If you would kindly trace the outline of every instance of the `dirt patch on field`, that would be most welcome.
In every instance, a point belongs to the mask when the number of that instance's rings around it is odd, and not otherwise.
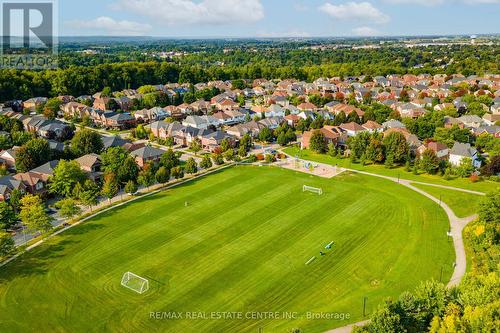
[[[342,168],[325,164],[306,161],[298,159],[292,158],[288,158],[278,162],[277,165],[286,169],[297,171],[321,177],[326,178],[332,178],[346,171]]]

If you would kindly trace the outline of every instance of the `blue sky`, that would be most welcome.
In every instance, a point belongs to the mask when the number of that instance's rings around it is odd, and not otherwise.
[[[500,33],[500,0],[308,0],[111,0],[59,1],[60,21],[60,34],[65,36],[86,35],[134,35],[177,37],[284,37],[414,35]]]

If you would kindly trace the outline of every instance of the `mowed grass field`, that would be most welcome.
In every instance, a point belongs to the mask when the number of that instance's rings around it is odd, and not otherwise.
[[[435,197],[435,198],[440,199],[450,207],[454,212],[456,216],[462,218],[470,216],[478,213],[479,209],[480,203],[485,197],[480,195],[473,194],[464,192],[446,189],[426,185],[418,184],[411,184],[414,186],[421,189]]]
[[[474,183],[467,178],[455,178],[450,180],[446,180],[438,175],[430,175],[420,171],[418,175],[414,175],[412,171],[405,171],[405,167],[395,167],[388,170],[384,165],[376,164],[369,164],[364,166],[359,163],[352,163],[349,158],[343,158],[333,157],[326,154],[319,154],[307,149],[303,150],[297,147],[289,147],[283,150],[291,156],[298,156],[303,159],[337,166],[355,170],[369,172],[375,174],[397,178],[398,177],[409,180],[447,186],[449,186],[486,193],[495,189],[498,185],[498,183],[492,181],[486,180]]]
[[[403,186],[375,177],[348,174],[332,179],[324,179],[279,168],[241,166],[230,168],[162,193],[144,198],[93,219],[58,236],[0,269],[0,330],[4,332],[241,332],[287,332],[296,326],[306,332],[320,332],[363,319],[363,298],[366,297],[367,315],[386,297],[394,297],[428,279],[447,281],[451,275],[455,252],[446,235],[449,225],[444,212],[433,202]],[[119,285],[122,275],[129,270],[150,280],[150,290],[142,296]],[[307,318],[307,312],[349,314],[349,320]],[[150,312],[178,312],[179,319],[152,319]],[[216,319],[222,315],[211,312],[239,312],[243,319]],[[301,191],[304,184],[323,188],[323,196]],[[278,312],[275,319],[257,319],[266,312]],[[188,319],[186,312],[197,312],[198,319]],[[318,258],[308,266],[304,264],[312,255]],[[325,250],[324,246],[334,240],[333,250]],[[320,250],[327,254],[320,258]]]

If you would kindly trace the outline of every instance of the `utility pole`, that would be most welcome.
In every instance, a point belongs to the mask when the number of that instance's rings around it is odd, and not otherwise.
[[[365,295],[363,298],[363,317],[367,316],[366,315],[366,306],[367,298]]]

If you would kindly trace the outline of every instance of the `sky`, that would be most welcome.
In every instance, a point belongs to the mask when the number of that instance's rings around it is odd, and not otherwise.
[[[434,35],[500,33],[500,0],[308,0],[109,0],[87,0],[83,1],[59,0],[59,34],[63,36],[148,36],[171,37],[324,37],[369,36]]]

